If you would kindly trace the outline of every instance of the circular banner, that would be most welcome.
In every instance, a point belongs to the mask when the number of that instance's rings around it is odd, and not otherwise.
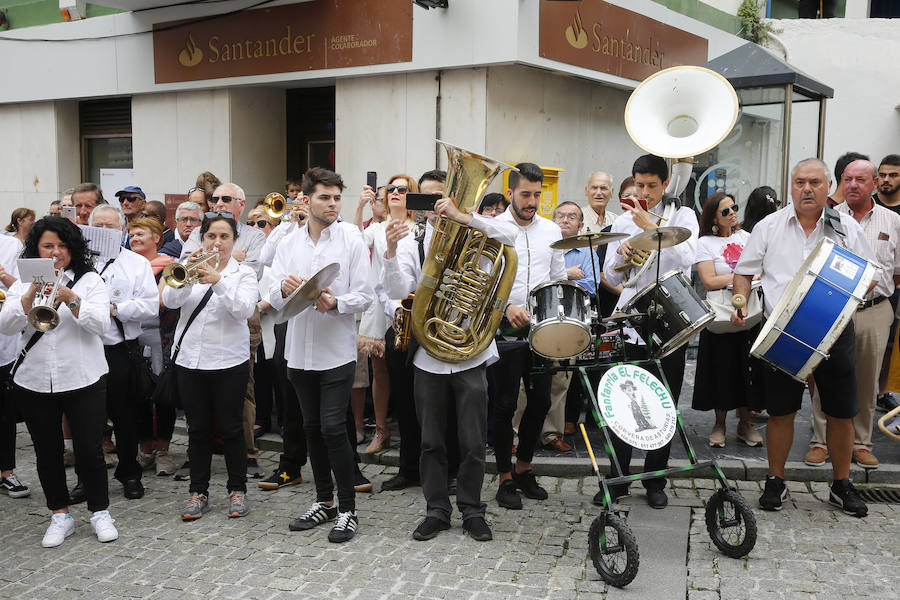
[[[597,398],[602,416],[616,435],[631,446],[639,449],[650,450],[661,448],[670,441],[676,430],[677,417],[673,400],[664,384],[648,371],[634,365],[621,365],[609,369],[600,380],[597,392]]]

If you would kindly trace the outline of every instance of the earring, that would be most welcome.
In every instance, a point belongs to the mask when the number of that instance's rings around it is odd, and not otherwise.
[[[715,224],[713,224],[711,228],[711,230],[714,235],[718,235],[719,233],[719,229],[717,225]]]

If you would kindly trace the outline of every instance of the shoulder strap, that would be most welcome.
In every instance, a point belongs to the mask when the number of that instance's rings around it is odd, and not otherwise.
[[[840,213],[834,208],[826,205],[824,208],[824,213],[823,215],[826,228],[830,228],[832,230],[839,236],[838,240],[841,246],[845,246],[846,242],[846,234],[841,224]]]
[[[11,381],[17,370],[29,352],[45,332],[38,330],[33,333],[33,334],[17,358],[10,372],[9,377]],[[78,281],[81,277],[81,275],[77,275],[74,279],[66,284],[66,287],[72,288]]]
[[[199,313],[205,306],[208,303],[213,291],[211,286],[204,295],[200,302],[191,314],[179,339],[173,348],[172,354],[170,360],[173,365],[180,349],[180,346],[188,329]]]
[[[415,234],[415,239],[417,243],[418,247],[418,251],[420,264],[420,267],[424,265],[425,255],[424,244],[424,240],[426,228],[421,222],[417,227]]]

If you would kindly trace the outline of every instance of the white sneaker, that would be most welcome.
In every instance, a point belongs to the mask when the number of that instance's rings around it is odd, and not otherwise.
[[[107,510],[103,510],[94,512],[91,517],[91,523],[99,542],[109,542],[118,539],[118,532],[114,525],[114,521]]]
[[[47,529],[42,541],[42,546],[46,548],[50,548],[58,546],[62,544],[65,538],[73,534],[75,529],[75,520],[67,513],[54,513],[51,518],[51,523]]]

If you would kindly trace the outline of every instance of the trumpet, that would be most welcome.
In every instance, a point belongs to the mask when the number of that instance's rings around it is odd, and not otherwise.
[[[415,294],[410,294],[400,302],[400,308],[401,312],[396,321],[394,327],[395,331],[394,346],[395,351],[406,352],[408,349],[411,332],[411,324],[412,308]]]
[[[634,248],[629,260],[620,265],[618,265],[613,269],[617,272],[626,271],[633,268],[640,269],[651,255],[651,251],[636,249]]]
[[[300,202],[289,202],[282,194],[275,192],[271,192],[265,197],[262,204],[268,216],[274,219],[279,219],[284,222],[297,222],[305,219],[304,215],[299,215],[292,212],[287,212],[289,207],[298,207],[304,204]]]
[[[187,285],[191,285],[197,282],[199,278],[199,273],[197,269],[200,265],[214,261],[211,265],[214,269],[218,267],[219,261],[219,257],[218,248],[211,251],[203,251],[192,259],[183,264],[175,262],[169,264],[163,269],[162,276],[168,286],[177,289]]]
[[[30,310],[27,316],[27,321],[36,331],[46,332],[58,327],[60,321],[58,311],[55,309],[56,299],[63,272],[60,268],[56,281],[51,284],[39,278],[35,279],[34,283],[40,286],[37,291]]]
[[[5,302],[6,297],[6,293],[4,290],[0,289],[0,306],[2,306],[3,302]]]

